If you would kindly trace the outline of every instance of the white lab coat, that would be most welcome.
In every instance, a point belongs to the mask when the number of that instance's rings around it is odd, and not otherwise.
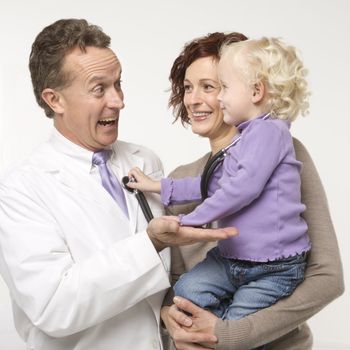
[[[16,328],[27,344],[27,349],[42,350],[137,350],[160,349],[159,332],[159,315],[161,303],[165,290],[168,286],[169,252],[165,251],[162,258],[158,255],[145,232],[146,222],[136,200],[132,194],[126,193],[130,222],[125,216],[105,189],[89,175],[88,163],[71,158],[59,151],[60,137],[56,134],[50,141],[46,143],[26,162],[5,176],[0,185],[0,271],[9,288],[12,299]],[[114,145],[115,155],[111,162],[113,169],[120,177],[126,174],[131,167],[137,166],[155,177],[163,175],[160,161],[148,150],[132,144],[118,142]],[[154,216],[162,215],[162,209],[154,196],[149,198]],[[88,150],[84,156],[92,157]]]

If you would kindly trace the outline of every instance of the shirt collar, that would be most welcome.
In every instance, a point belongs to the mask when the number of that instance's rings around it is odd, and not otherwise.
[[[247,128],[249,124],[255,120],[262,119],[269,119],[270,117],[270,115],[266,113],[263,114],[255,118],[243,122],[236,126],[241,133],[245,128]]]
[[[67,157],[68,160],[74,163],[74,167],[79,167],[85,172],[90,173],[92,166],[92,160],[93,152],[82,147],[72,142],[64,136],[54,127],[50,140],[50,142],[56,151],[63,155]]]

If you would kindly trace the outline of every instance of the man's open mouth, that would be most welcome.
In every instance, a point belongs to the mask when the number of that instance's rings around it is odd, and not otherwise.
[[[115,123],[117,119],[115,118],[107,118],[109,119],[105,119],[98,121],[99,126],[100,125],[104,125],[103,126],[115,124]]]

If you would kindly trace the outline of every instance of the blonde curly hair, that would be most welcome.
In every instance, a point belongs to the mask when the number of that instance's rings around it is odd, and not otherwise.
[[[308,90],[308,84],[306,80],[307,71],[302,62],[298,56],[295,48],[286,44],[277,38],[268,38],[264,37],[257,40],[249,40],[233,43],[224,44],[221,48],[220,53],[221,59],[226,59],[242,72],[243,77],[249,86],[253,86],[257,83],[262,82],[266,90],[266,97],[265,112],[270,112],[272,117],[285,120],[292,121],[301,113],[304,117],[308,112],[309,103],[308,100],[310,94]]]

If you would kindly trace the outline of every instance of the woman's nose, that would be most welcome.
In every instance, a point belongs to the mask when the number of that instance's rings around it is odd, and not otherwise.
[[[195,104],[201,103],[202,99],[201,101],[201,95],[199,91],[197,90],[193,90],[189,95],[188,98],[190,99],[188,100],[190,104],[194,105]]]

